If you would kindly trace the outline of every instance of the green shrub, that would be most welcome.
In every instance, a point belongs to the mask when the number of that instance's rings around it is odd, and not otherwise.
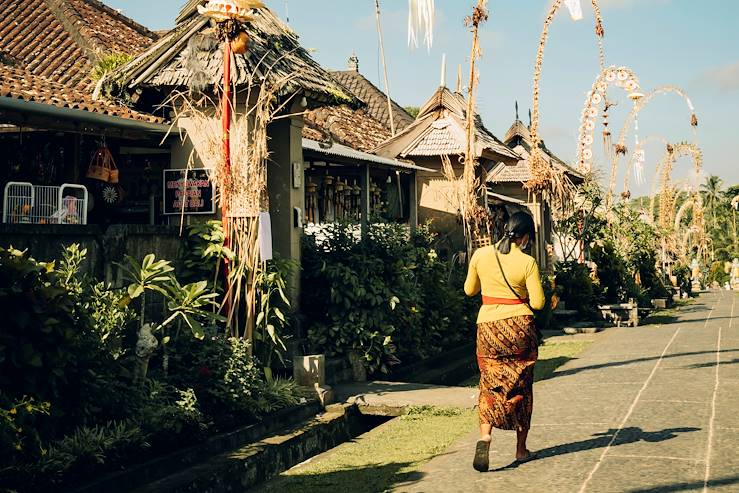
[[[76,362],[79,357],[75,350],[79,345],[82,328],[76,319],[73,299],[59,283],[54,270],[54,264],[37,262],[26,253],[18,250],[0,248],[0,312],[4,314],[4,320],[0,334],[0,388],[12,399],[31,394],[44,401],[53,401],[64,393],[78,372]]]
[[[276,257],[265,263],[265,268],[258,273],[255,280],[256,288],[256,300],[257,312],[254,335],[254,351],[260,361],[264,364],[266,369],[271,369],[273,360],[275,356],[283,363],[283,354],[287,349],[285,342],[290,336],[287,331],[291,323],[291,305],[288,297],[287,282],[297,269],[296,262]]]
[[[631,298],[639,298],[640,292],[625,260],[618,252],[613,242],[605,240],[593,244],[591,248],[591,259],[597,266],[598,286],[597,290],[599,301],[603,303],[619,303],[624,302]]]
[[[142,427],[151,438],[151,442],[157,451],[169,451],[186,444],[193,443],[204,438],[211,424],[207,417],[201,412],[198,400],[194,389],[179,390],[171,385],[161,383],[153,380],[148,380],[144,391],[147,398],[140,412],[138,419]]]
[[[727,271],[726,273],[725,264],[723,261],[715,261],[710,264],[707,280],[707,284],[709,285],[716,281],[721,287],[730,280],[730,275]]]
[[[557,292],[554,283],[554,279],[545,274],[540,275],[545,298],[545,304],[542,309],[534,313],[536,326],[539,330],[552,330],[556,328],[556,320],[554,316],[554,310],[552,306],[552,297]]]
[[[299,404],[303,398],[296,383],[290,379],[275,378],[267,381],[261,391],[259,402],[260,412],[268,413],[295,406]]]
[[[568,262],[562,262],[557,264],[555,277],[557,289],[560,297],[565,302],[568,309],[576,310],[581,317],[588,319],[593,319],[596,315],[598,301],[593,282],[590,276],[590,271],[587,266],[576,261],[570,261]]]
[[[692,292],[692,288],[691,271],[689,267],[683,264],[676,264],[672,269],[672,275],[677,278],[677,286],[680,287],[681,291],[690,295]]]
[[[16,464],[22,459],[34,459],[39,457],[44,451],[37,427],[38,419],[50,414],[50,404],[46,402],[37,402],[34,398],[26,396],[16,400],[7,399],[0,391],[0,463],[8,466]],[[0,472],[0,481],[2,478],[2,472]]]
[[[262,374],[249,354],[249,343],[243,339],[229,338],[220,334],[214,329],[207,329],[205,338],[201,341],[196,339],[185,330],[175,337],[169,346],[169,360],[167,376],[157,372],[154,375],[176,388],[193,388],[198,400],[201,411],[212,419],[221,430],[256,419],[260,412],[258,397],[263,385]]]
[[[409,238],[407,230],[402,225],[372,224],[366,237],[358,239],[351,225],[334,224],[327,227],[320,242],[313,236],[306,237],[303,252],[303,285],[311,289],[303,289],[301,303],[307,319],[309,342],[315,351],[324,352],[329,356],[345,356],[353,352],[359,354],[370,373],[390,371],[391,366],[400,362],[407,363],[426,358],[466,340],[474,342],[474,319],[479,300],[466,300],[463,294],[464,269],[452,263],[442,262],[430,246],[433,240],[428,228],[423,226],[413,238]]]
[[[39,472],[45,477],[57,482],[68,482],[75,479],[89,476],[96,471],[105,470],[107,466],[123,463],[130,460],[131,455],[139,454],[142,450],[149,447],[146,436],[138,425],[128,422],[109,422],[103,425],[90,427],[83,426],[77,429],[71,434],[50,444],[47,452],[37,466]]]

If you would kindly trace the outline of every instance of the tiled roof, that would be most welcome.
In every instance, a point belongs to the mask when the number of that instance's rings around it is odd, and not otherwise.
[[[381,157],[376,155],[364,152],[339,144],[326,145],[320,142],[307,138],[303,138],[303,149],[327,156],[334,156],[348,158],[353,160],[372,163],[407,170],[432,172],[431,169],[418,166],[410,162],[403,161]]]
[[[370,115],[389,129],[391,128],[387,98],[384,92],[377,87],[356,70],[330,72],[339,82],[353,93],[358,98],[367,105],[367,110]],[[412,124],[415,119],[409,114],[399,105],[394,101],[392,101],[393,113],[393,118],[396,132],[400,132]]]
[[[323,141],[327,139],[329,133],[334,141],[360,151],[369,152],[391,136],[391,131],[369,115],[365,109],[353,109],[347,105],[327,106],[306,112],[303,136],[308,139]]]
[[[524,158],[518,161],[516,164],[507,166],[498,166],[492,169],[488,176],[487,181],[493,183],[516,182],[526,182],[532,179],[531,171],[528,159],[532,148],[531,137],[529,130],[520,120],[516,119],[507,132],[505,140],[506,145],[512,147],[514,151]],[[566,173],[572,180],[577,182],[582,181],[583,176],[562,160],[555,155],[541,142],[540,147],[544,151],[542,155],[545,160]]]
[[[385,142],[376,149],[376,153],[389,157],[426,156],[439,156],[464,153],[466,145],[466,100],[462,95],[452,92],[445,87],[440,87],[421,109],[414,123],[397,135]],[[476,156],[496,160],[511,162],[521,157],[497,139],[484,125],[479,115],[475,115],[475,124],[476,134],[474,151]]]
[[[465,152],[465,134],[449,118],[438,120],[431,125],[429,131],[418,140],[407,154],[409,157],[420,156],[431,156],[460,154]]]
[[[127,107],[100,100],[94,100],[90,94],[80,89],[75,88],[35,75],[22,69],[0,65],[0,96],[14,99],[51,105],[61,108],[75,109],[136,120],[155,123],[162,123],[162,119],[151,115],[135,111]]]
[[[90,75],[98,59],[112,53],[136,54],[144,50],[158,36],[96,0],[0,0],[0,51],[3,55],[4,64],[10,63],[31,73],[72,87],[87,88],[92,84]]]

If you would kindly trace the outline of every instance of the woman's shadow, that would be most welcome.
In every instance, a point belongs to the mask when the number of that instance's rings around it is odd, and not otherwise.
[[[621,429],[610,429],[606,432],[594,434],[590,439],[545,448],[536,451],[537,460],[605,447],[609,445],[614,446],[635,443],[642,441],[654,443],[666,441],[675,438],[681,433],[698,431],[701,429],[692,427],[670,428],[658,431],[648,432],[638,427],[629,427]],[[502,471],[518,467],[521,463],[516,461],[504,467],[493,470]]]

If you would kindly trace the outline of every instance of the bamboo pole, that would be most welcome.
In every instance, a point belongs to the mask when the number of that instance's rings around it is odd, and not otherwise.
[[[231,168],[230,134],[231,128],[231,46],[228,38],[224,43],[223,85],[222,106],[222,118],[223,160],[225,183],[220,192],[224,195],[221,199],[221,204],[222,224],[224,235],[224,247],[230,248],[230,237],[228,216],[229,212],[229,192]],[[226,282],[225,287],[224,312],[229,314],[232,294],[230,276],[230,267],[228,258],[224,256],[224,275]]]
[[[465,189],[464,205],[467,210],[463,210],[465,234],[467,241],[468,255],[471,254],[472,240],[472,232],[471,223],[474,212],[473,207],[478,201],[478,193],[476,181],[476,170],[477,158],[475,148],[476,127],[475,123],[475,91],[478,80],[477,67],[477,60],[481,54],[479,43],[479,26],[489,18],[486,7],[487,0],[478,0],[471,17],[466,20],[472,31],[473,37],[470,58],[470,69],[466,116],[466,146],[463,176],[463,182]]]
[[[389,118],[392,136],[395,136],[396,132],[390,90],[388,72],[384,47],[384,40],[381,25],[381,16],[379,0],[375,0],[376,14],[376,24],[378,33],[381,56],[383,66],[385,90],[387,99]]]

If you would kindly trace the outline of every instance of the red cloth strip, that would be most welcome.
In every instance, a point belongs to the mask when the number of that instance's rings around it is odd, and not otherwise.
[[[499,298],[484,296],[482,296],[483,305],[518,305],[528,303],[528,299],[517,299]]]

